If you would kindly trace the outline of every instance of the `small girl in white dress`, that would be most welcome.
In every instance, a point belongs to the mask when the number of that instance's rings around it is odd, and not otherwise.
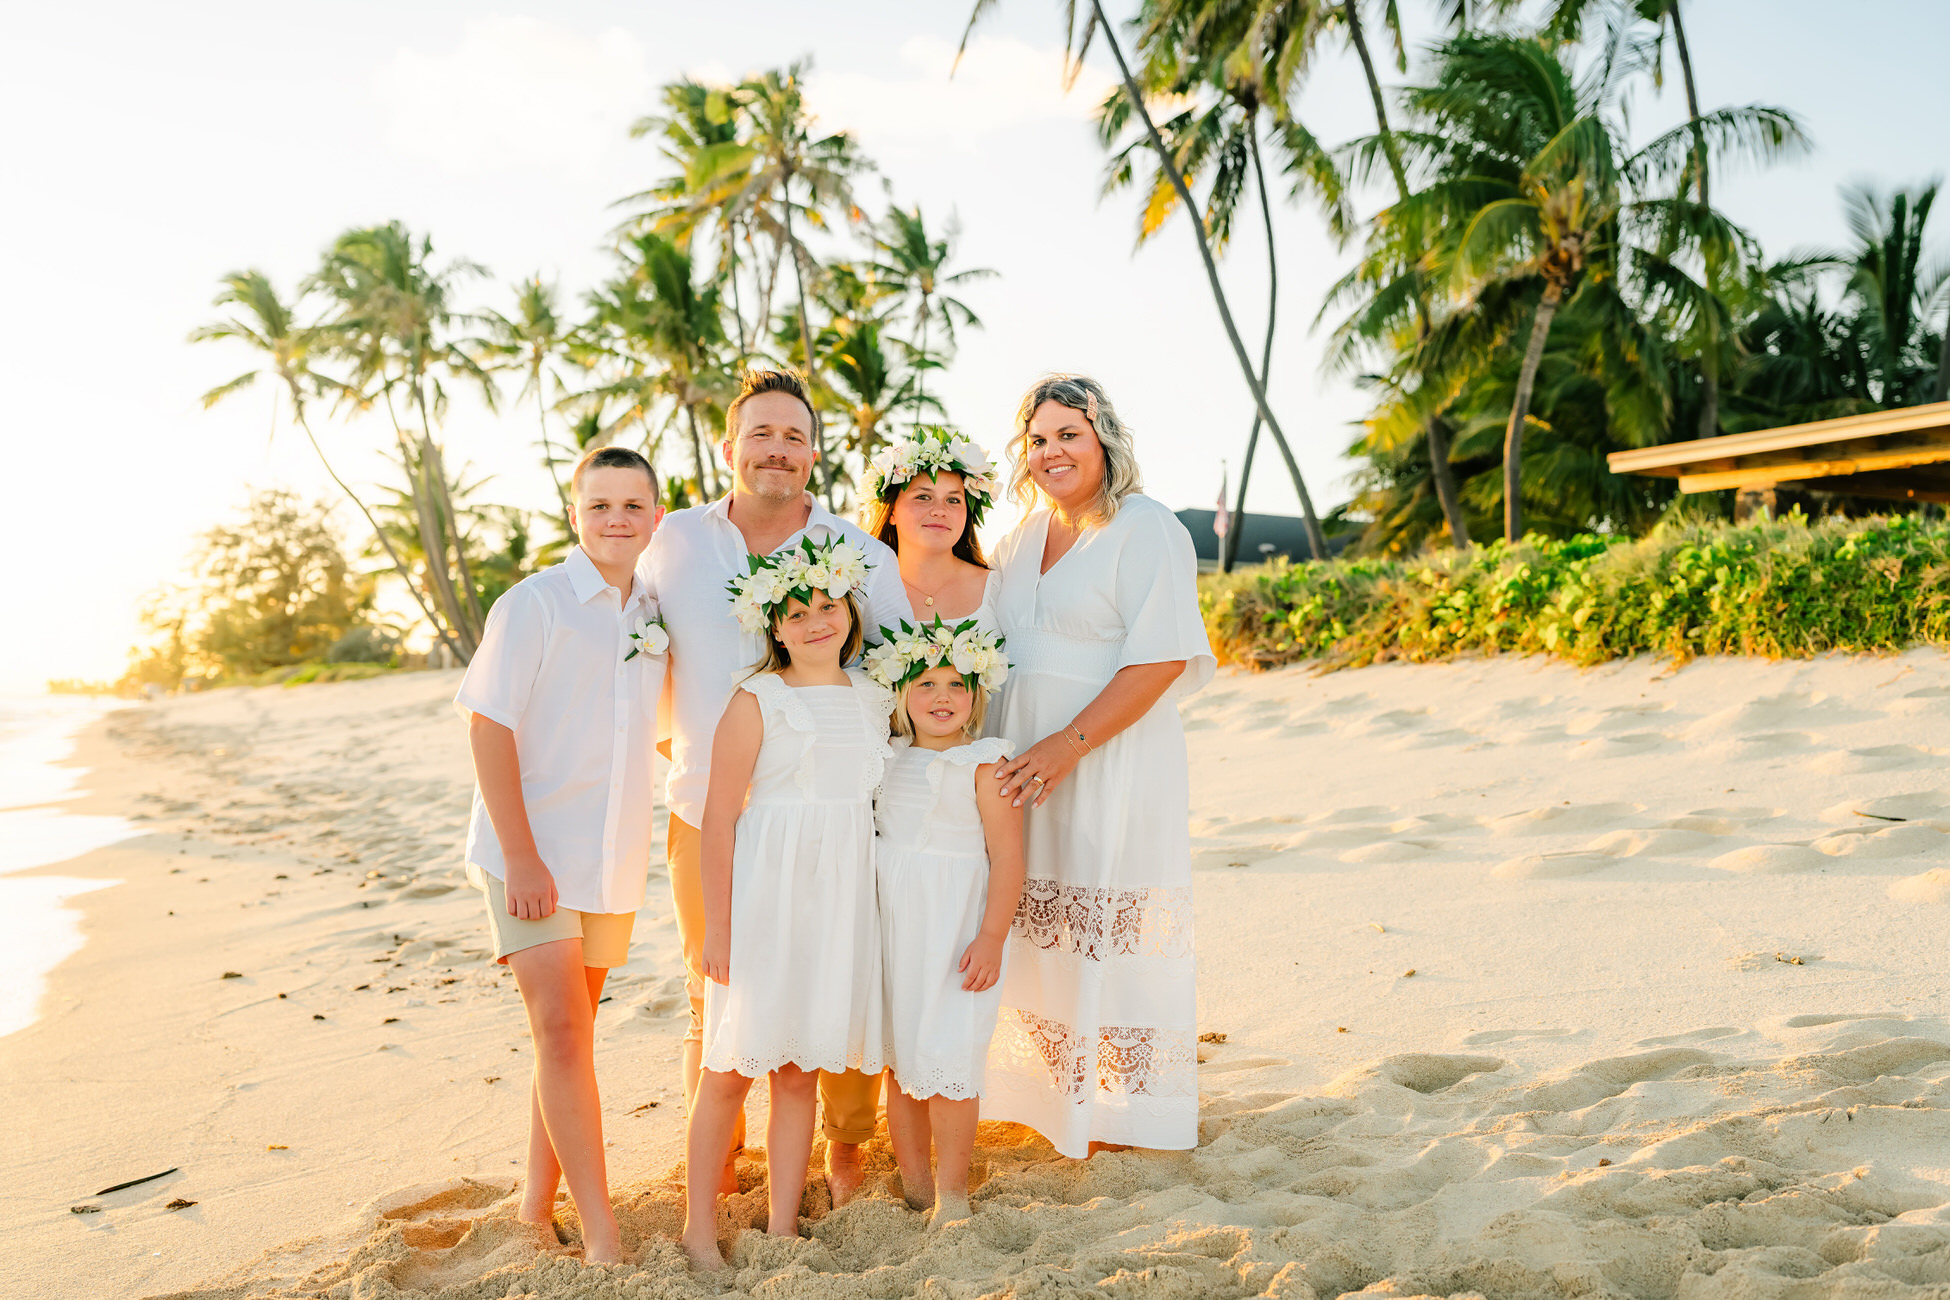
[[[1022,813],[990,777],[994,765],[1009,756],[1009,745],[998,738],[979,739],[987,693],[999,687],[1007,669],[998,638],[969,621],[951,629],[938,620],[917,632],[906,627],[868,655],[869,672],[896,691],[894,756],[877,803],[876,853],[887,1028],[895,1084],[886,1097],[888,1124],[907,1202],[915,1210],[932,1207],[937,1225],[969,1216],[968,1180],[989,1046],[997,1024],[1003,951],[1023,885]],[[939,1169],[930,1171],[930,1145]]]
[[[817,1072],[884,1069],[880,957],[873,862],[873,797],[890,754],[886,731],[893,700],[887,688],[840,667],[861,645],[863,625],[855,597],[866,570],[860,551],[839,540],[756,560],[753,572],[733,583],[733,614],[750,630],[767,632],[768,656],[734,693],[715,735],[701,839],[706,989],[702,1070],[687,1131],[687,1215],[682,1244],[693,1261],[708,1270],[723,1267],[717,1241],[717,1194],[738,1118],[753,1078],[769,1074],[770,1112],[766,1143],[769,1192],[768,1233],[795,1236],[813,1140]]]

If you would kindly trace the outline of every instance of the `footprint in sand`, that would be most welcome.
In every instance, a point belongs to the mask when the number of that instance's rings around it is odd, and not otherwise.
[[[1677,1034],[1651,1037],[1639,1040],[1633,1045],[1645,1048],[1683,1046],[1722,1039],[1738,1035],[1744,1032],[1737,1028],[1722,1026],[1705,1028]]]
[[[1888,893],[1891,898],[1900,902],[1923,904],[1935,904],[1950,903],[1950,869],[1936,868],[1920,874],[1896,881],[1889,886]]]
[[[1819,870],[1830,865],[1831,861],[1827,855],[1805,845],[1785,844],[1756,844],[1737,849],[1714,858],[1706,865],[1719,870],[1744,874],[1794,874]]]
[[[1679,830],[1694,831],[1713,836],[1723,836],[1735,834],[1753,825],[1781,816],[1785,810],[1772,808],[1744,807],[1713,807],[1693,811],[1685,816],[1662,823],[1661,827]]]
[[[1492,877],[1509,880],[1565,878],[1586,875],[1616,865],[1616,859],[1609,854],[1580,851],[1571,851],[1523,856],[1505,861],[1491,870]]]
[[[1836,857],[1885,858],[1910,856],[1940,849],[1947,839],[1943,833],[1928,826],[1917,824],[1898,824],[1879,829],[1867,827],[1841,830],[1819,840],[1812,846],[1821,852]]]
[[[1617,858],[1676,855],[1688,853],[1717,844],[1720,836],[1695,830],[1664,828],[1613,830],[1584,846],[1585,851]]]
[[[1586,1031],[1557,1028],[1537,1028],[1533,1029],[1505,1029],[1476,1031],[1464,1036],[1460,1041],[1463,1045],[1474,1047],[1490,1046],[1517,1041],[1561,1041],[1581,1036]]]
[[[1438,842],[1422,840],[1386,840],[1355,848],[1341,854],[1338,859],[1343,863],[1358,864],[1396,862],[1416,860],[1441,847]]]
[[[1619,822],[1644,810],[1643,804],[1604,803],[1581,805],[1567,804],[1547,806],[1496,818],[1487,823],[1490,833],[1501,836],[1525,836],[1565,834],[1613,828]]]
[[[1585,735],[1595,731],[1607,731],[1624,730],[1641,724],[1646,718],[1671,711],[1674,706],[1671,702],[1655,702],[1618,706],[1600,711],[1575,715],[1566,724],[1567,733],[1574,736]]]
[[[1618,735],[1596,736],[1583,741],[1571,749],[1570,756],[1577,759],[1633,757],[1652,753],[1671,742],[1673,737],[1665,733],[1647,731]]]
[[[1945,751],[1923,746],[1897,744],[1834,752],[1820,757],[1811,764],[1812,770],[1843,774],[1894,770],[1934,764]]]

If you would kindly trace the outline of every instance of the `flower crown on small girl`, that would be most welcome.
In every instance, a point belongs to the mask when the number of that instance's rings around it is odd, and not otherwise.
[[[949,627],[938,614],[932,623],[915,628],[902,619],[898,630],[881,628],[882,643],[866,650],[862,666],[870,679],[895,692],[927,671],[947,663],[960,673],[971,692],[978,689],[988,696],[1005,682],[1009,665],[1003,650],[1004,639],[1000,634],[978,630],[974,618]]]
[[[777,613],[791,597],[810,604],[814,591],[823,591],[836,601],[864,587],[869,568],[863,550],[839,536],[818,545],[808,536],[796,547],[786,547],[768,556],[748,556],[749,572],[727,583],[735,619],[746,633],[765,633],[771,626]]]
[[[889,487],[904,484],[921,472],[933,477],[944,471],[961,474],[971,520],[978,526],[995,493],[994,467],[980,446],[948,429],[937,426],[920,426],[904,438],[890,443],[870,459],[860,484],[862,502],[874,501]]]

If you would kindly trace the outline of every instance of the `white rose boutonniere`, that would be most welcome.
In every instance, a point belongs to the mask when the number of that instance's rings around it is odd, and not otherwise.
[[[625,663],[641,654],[649,656],[661,656],[667,651],[670,638],[661,616],[638,620],[628,635],[631,647],[624,657]]]

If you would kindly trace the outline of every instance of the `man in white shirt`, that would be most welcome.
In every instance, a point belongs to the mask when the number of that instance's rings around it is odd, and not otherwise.
[[[639,566],[639,576],[660,605],[671,639],[669,698],[668,860],[674,904],[685,960],[692,1019],[684,1044],[683,1072],[687,1103],[695,1092],[702,1049],[704,915],[699,840],[715,729],[737,684],[763,656],[764,636],[740,631],[725,584],[748,571],[747,556],[771,554],[810,535],[817,543],[839,533],[864,550],[870,569],[865,592],[868,637],[913,616],[891,548],[823,508],[806,489],[816,456],[817,419],[798,376],[780,371],[751,371],[727,409],[722,455],[732,471],[733,486],[725,498],[670,514]],[[851,1072],[821,1077],[828,1180],[837,1206],[859,1189],[862,1173],[861,1146],[873,1133],[880,1080]]]
[[[536,1052],[526,1179],[519,1215],[524,1223],[550,1223],[559,1179],[565,1174],[582,1226],[588,1262],[617,1262],[621,1244],[607,1192],[600,1105],[593,1060],[593,1016],[609,969],[625,962],[635,912],[642,903],[652,838],[652,752],[665,663],[654,603],[633,572],[662,515],[653,469],[637,452],[610,446],[588,454],[574,471],[570,521],[581,541],[563,563],[524,579],[496,600],[454,703],[468,723],[477,782],[466,852],[468,878],[486,893],[495,960],[513,969],[528,1015]]]

